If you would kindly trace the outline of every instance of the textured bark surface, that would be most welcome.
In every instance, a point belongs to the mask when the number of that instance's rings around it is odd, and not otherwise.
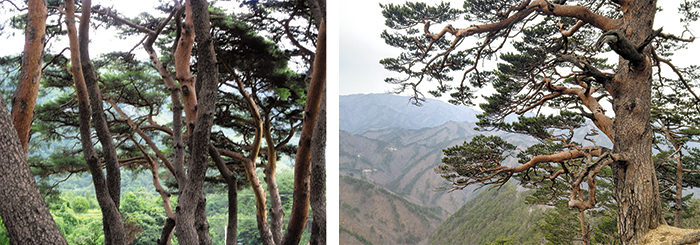
[[[613,97],[613,108],[615,112],[614,130],[615,134],[613,153],[625,153],[628,157],[628,161],[617,161],[612,165],[614,182],[613,195],[617,202],[618,208],[618,219],[617,224],[621,244],[634,244],[639,242],[650,229],[654,229],[664,222],[662,212],[657,181],[653,164],[651,148],[653,134],[650,122],[650,117],[652,66],[649,59],[637,66],[632,66],[628,60],[620,58],[618,71],[614,79],[610,84]],[[621,30],[632,43],[640,43],[651,34],[655,13],[656,1],[644,1],[638,0],[623,3],[622,7],[624,14]],[[644,52],[649,58],[649,50]]]
[[[313,135],[316,122],[326,81],[326,30],[325,21],[322,21],[319,28],[318,40],[314,62],[311,82],[307,94],[307,99],[304,114],[304,122],[295,160],[294,177],[294,190],[292,210],[282,244],[298,244],[305,226],[308,215],[311,162],[311,139]]]
[[[184,96],[196,96],[198,101],[196,107],[196,119],[190,134],[189,143],[191,155],[188,165],[187,182],[179,185],[182,192],[176,212],[176,227],[178,239],[181,244],[197,244],[206,245],[211,244],[205,212],[206,202],[203,191],[203,184],[209,160],[209,138],[213,120],[213,114],[218,88],[218,69],[216,65],[216,59],[210,33],[210,22],[207,2],[202,0],[194,0],[186,2],[186,19],[192,19],[194,33],[196,37],[198,59],[197,68],[197,79],[201,85],[201,90],[196,93],[187,94],[183,91]],[[187,31],[188,27],[183,27],[183,31]],[[185,102],[185,111],[188,106]],[[178,80],[180,79],[178,69]]]
[[[125,234],[122,219],[118,209],[109,193],[109,190],[99,160],[93,146],[91,138],[90,121],[90,103],[88,98],[87,89],[81,68],[80,51],[74,14],[75,5],[73,1],[66,1],[65,11],[66,13],[66,22],[68,33],[71,52],[71,72],[73,76],[78,104],[79,112],[80,139],[83,150],[83,154],[92,176],[94,186],[97,200],[102,212],[105,237],[105,244],[114,245],[118,245],[125,244]]]
[[[19,136],[24,152],[28,152],[28,144],[33,116],[41,78],[42,62],[47,13],[47,8],[43,0],[28,0],[28,10],[24,50],[22,57],[22,68],[20,74],[20,79],[12,101],[12,118],[13,124]]]
[[[679,154],[676,158],[676,193],[674,197],[674,201],[675,203],[674,207],[675,211],[674,218],[674,227],[681,227],[682,213],[682,209],[683,185],[682,187],[683,179],[682,153],[680,151]]]
[[[267,114],[262,130],[264,130],[263,136],[264,135],[267,145],[267,166],[264,171],[265,175],[264,179],[267,184],[270,201],[270,226],[274,244],[280,244],[282,237],[283,223],[284,213],[282,207],[281,199],[278,186],[276,180],[276,174],[277,154],[276,145],[272,138],[270,120]]]
[[[0,215],[10,237],[11,244],[23,245],[28,244],[68,244],[53,220],[45,202],[37,187],[32,174],[27,163],[27,157],[21,146],[19,139],[13,127],[11,118],[4,101],[0,100],[0,137],[0,201]]]
[[[91,0],[82,0],[82,9],[79,31],[80,59],[92,111],[92,122],[101,145],[107,172],[107,186],[110,195],[116,207],[120,207],[121,177],[117,154],[107,122],[103,107],[103,103],[101,91],[97,83],[97,77],[91,62],[89,52],[89,27],[91,12]]]
[[[312,153],[312,160],[311,158],[312,167],[311,172],[310,201],[313,213],[313,220],[311,226],[311,235],[310,244],[315,245],[322,245],[326,244],[326,210],[325,193],[326,173],[325,169],[326,125],[326,94],[324,90],[324,95],[322,100],[315,131],[311,141]]]
[[[237,202],[237,187],[237,180],[234,174],[226,167],[225,163],[220,154],[214,145],[210,143],[209,146],[209,153],[211,157],[221,174],[223,178],[227,184],[228,192],[228,223],[227,221],[225,244],[228,245],[237,245],[237,229],[238,225],[237,220],[238,207]]]

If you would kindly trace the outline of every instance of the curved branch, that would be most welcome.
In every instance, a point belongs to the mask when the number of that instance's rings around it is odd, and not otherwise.
[[[582,70],[585,75],[593,77],[602,84],[605,84],[610,81],[613,77],[612,75],[606,74],[594,67],[587,62],[580,59],[576,56],[571,54],[567,54],[556,57],[556,61],[561,62],[568,62],[573,64],[577,67]]]
[[[621,22],[615,19],[611,19],[593,12],[588,8],[581,6],[575,6],[552,4],[545,0],[536,0],[526,7],[519,10],[518,12],[503,20],[498,22],[482,25],[478,25],[463,29],[457,29],[457,36],[465,37],[475,34],[501,30],[508,27],[512,23],[521,21],[535,10],[543,14],[562,17],[570,17],[575,18],[603,30],[613,30],[617,28]]]
[[[675,73],[676,73],[680,80],[688,91],[690,92],[697,101],[700,101],[700,97],[692,90],[688,83],[684,78],[680,71],[668,60],[664,59],[660,57],[654,53],[654,58],[660,62],[665,64],[669,66],[673,71]]]

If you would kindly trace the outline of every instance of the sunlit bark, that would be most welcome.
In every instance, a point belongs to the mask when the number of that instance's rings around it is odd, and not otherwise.
[[[25,32],[25,40],[24,51],[22,57],[22,68],[20,74],[20,79],[12,101],[12,119],[14,127],[18,133],[23,150],[27,153],[32,121],[39,89],[41,75],[44,44],[44,38],[46,26],[47,12],[47,8],[43,0],[28,0],[28,7],[27,22]]]
[[[305,226],[308,215],[311,162],[311,143],[325,85],[326,79],[326,30],[325,21],[322,21],[319,28],[318,40],[314,62],[311,82],[307,94],[307,99],[304,116],[304,122],[295,161],[294,192],[292,210],[282,244],[298,244]]]

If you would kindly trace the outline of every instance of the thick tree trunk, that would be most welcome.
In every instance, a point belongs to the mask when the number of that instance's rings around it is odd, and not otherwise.
[[[27,19],[24,52],[22,58],[22,67],[20,75],[20,81],[14,94],[12,101],[12,116],[13,124],[19,136],[24,152],[28,153],[28,144],[35,105],[38,93],[40,82],[44,44],[44,39],[47,15],[47,8],[43,0],[28,0],[28,14]]]
[[[92,176],[98,203],[102,211],[105,237],[105,244],[116,245],[125,244],[125,235],[122,218],[109,192],[99,161],[92,144],[90,126],[90,104],[87,93],[87,89],[80,64],[80,51],[75,23],[74,14],[75,5],[73,1],[66,1],[66,21],[71,51],[71,72],[73,77],[79,109],[80,138],[84,157]]]
[[[218,87],[216,59],[210,33],[210,22],[207,2],[202,0],[187,1],[187,14],[186,19],[192,19],[192,28],[196,37],[198,59],[197,68],[197,79],[201,86],[201,90],[196,93],[187,94],[183,91],[183,96],[197,96],[196,116],[189,140],[191,155],[188,168],[187,183],[179,185],[182,192],[176,213],[177,234],[180,244],[197,244],[206,245],[211,244],[208,230],[209,226],[205,214],[206,201],[203,190],[203,184],[208,164],[210,133],[213,122],[213,114]],[[178,80],[180,80],[180,73],[178,69]],[[192,115],[189,111],[187,117]],[[185,102],[186,111],[188,106]],[[185,31],[189,28],[185,26]]]
[[[4,101],[0,100],[0,201],[0,214],[10,237],[10,243],[19,245],[28,244],[67,244],[60,231],[51,216],[46,204],[37,187],[27,162],[27,157],[21,146],[20,140],[13,129],[12,121]]]
[[[315,57],[313,67],[312,79],[307,94],[307,100],[305,108],[304,123],[295,160],[294,179],[294,190],[292,210],[285,235],[282,244],[295,245],[299,243],[308,217],[309,195],[311,164],[311,142],[325,85],[326,77],[326,28],[325,23],[322,19],[319,29],[318,39]]]
[[[311,141],[312,153],[311,185],[309,190],[311,190],[310,201],[313,213],[313,220],[311,226],[311,236],[310,243],[313,245],[326,245],[326,213],[325,190],[326,175],[325,166],[326,126],[326,94],[324,90],[324,95],[322,100],[318,118],[315,131]]]
[[[614,182],[613,195],[617,202],[618,208],[618,230],[622,244],[635,244],[641,241],[644,236],[649,230],[657,227],[663,222],[663,218],[655,170],[652,160],[651,146],[653,133],[651,128],[650,117],[652,65],[648,57],[649,51],[644,51],[647,55],[646,61],[634,67],[628,60],[620,58],[618,71],[614,79],[610,84],[613,97],[613,108],[615,112],[615,119],[614,124],[615,132],[613,153],[621,153],[626,155],[627,161],[617,161],[612,165]],[[644,1],[638,0],[629,2],[622,6],[624,13],[622,31],[633,44],[639,44],[652,33],[652,29],[656,8],[656,1]]]

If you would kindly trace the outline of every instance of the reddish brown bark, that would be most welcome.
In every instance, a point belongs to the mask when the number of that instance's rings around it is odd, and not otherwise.
[[[28,144],[33,116],[40,83],[44,43],[44,38],[46,25],[47,11],[44,0],[28,0],[28,10],[24,50],[22,58],[22,67],[20,75],[20,79],[12,101],[12,118],[13,124],[19,136],[24,152],[28,153]]]
[[[640,242],[649,229],[653,229],[664,223],[657,181],[652,156],[651,148],[653,133],[650,122],[652,67],[650,60],[646,57],[646,62],[635,66],[628,60],[620,58],[618,71],[611,85],[611,89],[613,93],[613,107],[616,116],[614,124],[615,134],[613,153],[626,153],[629,161],[615,161],[612,166],[613,171],[614,185],[613,195],[618,205],[618,230],[622,244],[635,244]],[[624,9],[623,24],[620,29],[631,43],[640,43],[652,33],[652,27],[656,10],[656,1],[647,1],[635,0],[623,5]],[[648,47],[644,52],[648,58],[650,52]]]
[[[62,236],[49,211],[46,204],[37,187],[27,161],[27,155],[23,150],[19,139],[13,129],[11,117],[3,100],[0,100],[0,187],[0,215],[9,235],[11,244],[68,244]]]
[[[294,193],[292,210],[282,244],[298,244],[305,226],[308,215],[311,163],[311,143],[325,85],[326,77],[326,32],[325,19],[320,24],[311,82],[307,94],[307,100],[305,110],[305,116],[295,161]]]
[[[185,21],[182,26],[180,39],[178,41],[178,45],[174,55],[176,75],[176,80],[179,81],[182,94],[187,128],[190,135],[193,129],[195,120],[197,117],[197,95],[195,89],[195,83],[196,79],[190,72],[190,59],[195,37],[195,32],[193,22],[193,14],[191,5],[189,0],[187,0],[185,6]]]
[[[194,244],[207,245],[212,243],[209,234],[209,225],[206,219],[205,211],[206,203],[203,190],[203,185],[209,161],[209,148],[211,128],[213,124],[214,111],[218,88],[218,69],[210,32],[210,21],[207,1],[199,0],[186,1],[186,20],[193,25],[188,28],[186,22],[182,32],[195,31],[197,45],[197,79],[200,84],[200,90],[196,93],[183,91],[184,97],[197,96],[196,118],[191,126],[189,141],[190,157],[188,164],[188,173],[186,181],[178,183],[182,193],[178,201],[178,207],[176,213],[176,227],[178,239],[181,244]],[[180,71],[178,71],[177,79],[183,82]],[[188,38],[181,38],[179,42],[189,42]],[[189,106],[186,101],[185,106],[187,112]],[[188,111],[187,117],[192,116]],[[180,52],[181,45],[176,52]],[[181,65],[176,69],[183,69]],[[183,36],[188,35],[183,32]],[[184,62],[180,60],[175,62]]]

